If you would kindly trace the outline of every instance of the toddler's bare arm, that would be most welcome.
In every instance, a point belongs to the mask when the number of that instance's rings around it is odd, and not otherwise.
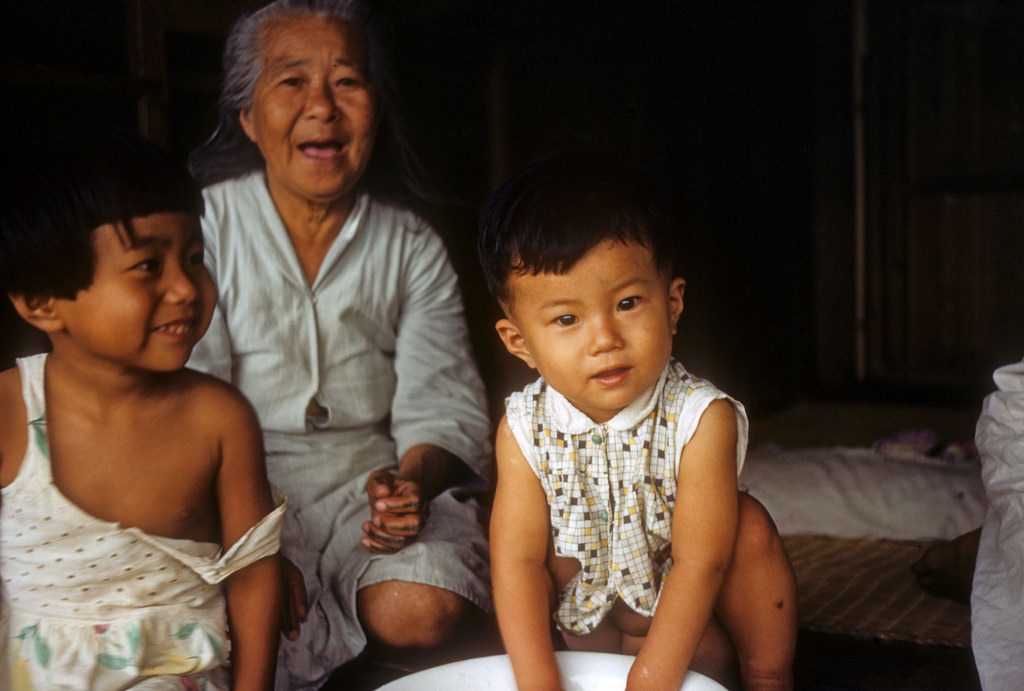
[[[561,689],[560,680],[550,633],[550,620],[554,591],[546,563],[550,531],[547,502],[540,484],[527,463],[505,419],[499,425],[496,442],[498,480],[490,530],[494,595],[502,638],[513,668],[518,688],[533,691]]]
[[[736,440],[737,431],[734,410],[727,401],[713,401],[704,413],[692,438],[682,452],[679,464],[677,494],[672,526],[672,544],[673,566],[666,579],[650,629],[630,672],[627,688],[649,691],[660,689],[678,689],[712,613],[724,575],[730,563],[737,529]]]

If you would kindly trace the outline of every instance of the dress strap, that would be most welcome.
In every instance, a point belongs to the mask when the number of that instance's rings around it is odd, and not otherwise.
[[[20,483],[51,482],[52,478],[49,460],[49,455],[46,414],[44,376],[47,353],[16,359],[22,384],[22,390],[28,423],[28,437],[25,454],[15,481]]]
[[[23,399],[26,407],[27,419],[31,422],[40,418],[45,418],[45,395],[44,378],[46,353],[16,359],[22,383]]]

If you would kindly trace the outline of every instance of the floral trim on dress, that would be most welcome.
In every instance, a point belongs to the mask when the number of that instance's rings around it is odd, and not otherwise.
[[[210,670],[211,656],[218,665],[226,661],[224,640],[201,627],[198,622],[192,621],[171,634],[169,639],[160,643],[145,638],[137,622],[121,626],[104,623],[91,625],[93,639],[100,650],[95,657],[98,666],[127,681],[163,676],[178,676],[184,691],[206,691],[214,688],[201,674]],[[39,622],[22,627],[14,639],[20,642],[20,649],[12,655],[10,672],[13,691],[35,690],[45,683],[54,651],[42,630]]]

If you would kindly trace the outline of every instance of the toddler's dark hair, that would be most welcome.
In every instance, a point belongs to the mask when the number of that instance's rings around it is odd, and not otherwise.
[[[601,152],[580,150],[564,150],[549,154],[528,164],[507,178],[491,191],[483,205],[477,241],[477,251],[490,292],[505,306],[511,302],[508,283],[511,273],[565,273],[593,247],[608,239],[638,243],[650,249],[660,272],[671,275],[674,254],[673,237],[675,230],[669,205],[660,192],[643,173]]]
[[[128,242],[132,241],[131,219],[161,212],[201,215],[204,206],[200,191],[185,167],[153,142],[130,132],[91,130],[83,132],[48,133],[30,137],[20,144],[5,147],[3,166],[6,182],[0,188],[0,293],[48,296],[70,299],[92,283],[95,261],[92,245],[92,232],[106,223],[122,227]]]

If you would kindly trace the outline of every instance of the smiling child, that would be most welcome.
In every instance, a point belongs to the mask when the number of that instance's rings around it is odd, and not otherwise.
[[[266,476],[260,430],[254,413],[241,395],[217,379],[183,368],[210,321],[217,295],[204,264],[200,224],[202,197],[186,170],[151,143],[134,135],[84,133],[33,140],[14,163],[0,203],[0,292],[6,293],[21,317],[47,334],[53,352],[19,359],[16,367],[0,373],[0,575],[3,579],[0,612],[0,689],[109,689],[131,688],[272,689],[280,620],[280,584],[276,557],[284,504],[275,510]]]

